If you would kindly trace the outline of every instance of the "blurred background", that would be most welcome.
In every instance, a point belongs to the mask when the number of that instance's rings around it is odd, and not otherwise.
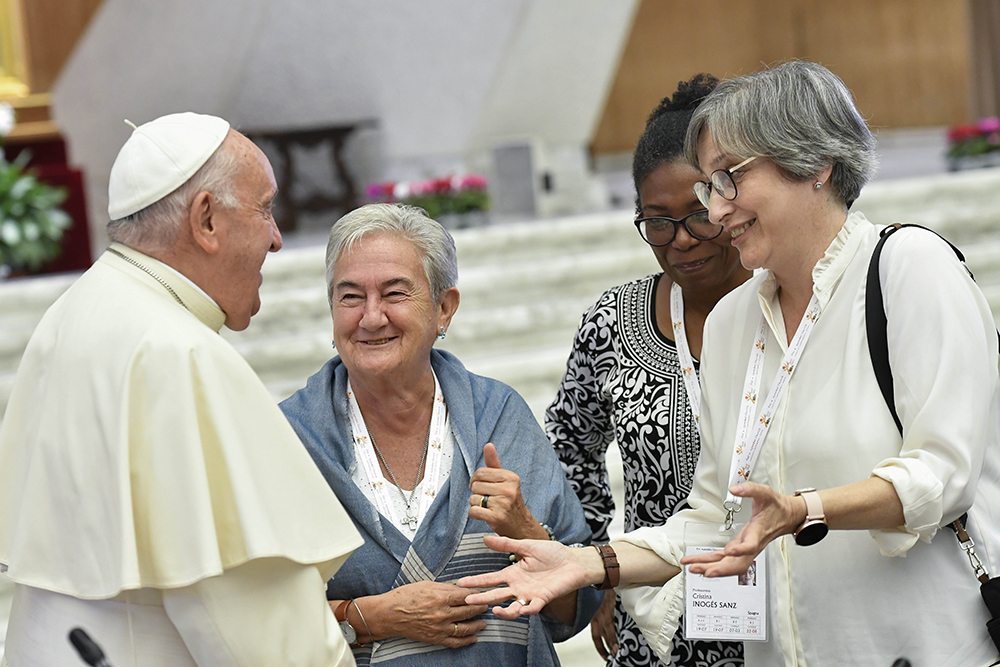
[[[486,177],[491,200],[490,222],[541,218],[628,206],[634,195],[626,173],[631,150],[650,110],[681,81],[702,70],[723,77],[751,72],[792,57],[820,61],[843,78],[885,146],[912,154],[883,168],[883,176],[911,176],[945,169],[946,127],[998,115],[1000,9],[996,0],[840,0],[821,4],[800,0],[515,0],[473,3],[456,0],[323,0],[1,0],[3,95],[17,107],[18,124],[6,141],[10,148],[33,144],[36,161],[58,161],[81,172],[83,206],[74,206],[72,237],[86,235],[92,255],[105,247],[107,180],[114,157],[130,131],[122,119],[141,123],[166,113],[191,110],[223,116],[264,146],[284,187],[283,225],[288,232],[327,228],[346,209],[364,201],[368,184],[409,182],[473,173]],[[61,146],[55,157],[43,155],[46,142]],[[910,159],[922,147],[928,161]]]
[[[819,61],[843,78],[879,139],[880,173],[854,206],[875,222],[912,221],[933,227],[961,246],[997,314],[1000,308],[1000,147],[1000,0],[526,0],[168,0],[0,0],[0,113],[9,103],[0,185],[0,412],[2,416],[24,344],[45,309],[106,246],[107,182],[113,159],[130,132],[123,119],[139,124],[164,114],[190,110],[222,116],[261,145],[273,163],[280,190],[277,213],[286,248],[265,262],[261,312],[246,333],[224,332],[280,400],[293,392],[330,357],[330,317],[323,286],[323,246],[330,225],[347,210],[371,200],[415,200],[452,229],[459,251],[461,308],[442,346],[458,354],[470,369],[512,384],[540,416],[555,394],[580,315],[606,288],[659,270],[631,223],[635,195],[630,174],[631,152],[651,110],[683,80],[704,71],[725,79],[794,57]],[[585,632],[559,649],[566,665],[602,665]],[[63,213],[29,215],[25,196],[34,193],[33,206]]]

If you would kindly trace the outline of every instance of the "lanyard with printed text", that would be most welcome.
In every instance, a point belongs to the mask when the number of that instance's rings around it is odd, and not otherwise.
[[[748,480],[757,459],[778,405],[781,400],[813,328],[820,314],[819,300],[813,295],[786,353],[757,420],[753,424],[757,395],[761,381],[767,326],[766,318],[762,315],[748,363],[729,478],[729,487]],[[731,528],[734,514],[740,510],[742,499],[727,491],[724,507],[727,511],[726,528]]]
[[[677,283],[673,283],[670,295],[671,316],[674,338],[681,366],[682,373],[690,404],[696,423],[700,421],[701,391],[699,382],[694,370],[694,364],[687,337],[684,322],[684,310],[682,290]]]

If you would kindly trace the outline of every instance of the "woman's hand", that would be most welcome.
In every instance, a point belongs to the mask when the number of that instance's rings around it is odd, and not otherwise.
[[[494,604],[510,599],[516,600],[507,607],[494,606],[492,610],[496,616],[506,619],[515,619],[523,615],[537,614],[551,601],[592,583],[601,583],[604,577],[603,562],[597,551],[591,548],[571,548],[550,540],[514,540],[503,537],[487,535],[484,539],[485,544],[493,550],[515,554],[521,558],[518,562],[499,571],[462,578],[457,582],[459,586],[481,588],[507,586],[472,594],[465,599],[468,604]]]
[[[595,647],[602,659],[607,660],[609,656],[617,654],[619,646],[616,633],[615,621],[615,605],[617,596],[615,590],[606,590],[603,602],[590,623],[592,639]]]
[[[499,536],[517,539],[545,539],[547,535],[546,531],[527,508],[521,494],[520,479],[517,474],[502,467],[495,446],[491,443],[487,443],[484,448],[484,459],[487,466],[477,469],[470,480],[469,518],[485,521]]]
[[[733,486],[730,490],[735,496],[752,499],[752,515],[750,520],[722,550],[681,558],[682,564],[691,566],[689,571],[709,577],[731,576],[744,573],[760,552],[773,540],[783,535],[792,533],[805,519],[806,513],[804,499],[778,493],[769,486],[748,482]]]
[[[485,620],[469,620],[489,610],[485,604],[467,604],[465,600],[470,590],[450,584],[430,581],[422,581],[401,586],[384,594],[356,599],[360,606],[375,638],[379,640],[399,636],[422,642],[454,648],[468,645],[477,641],[476,634],[487,626]]]

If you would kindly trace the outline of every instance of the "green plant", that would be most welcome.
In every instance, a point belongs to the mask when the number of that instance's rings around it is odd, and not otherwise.
[[[68,196],[64,188],[57,188],[41,182],[25,169],[31,155],[24,150],[11,163],[0,155],[0,266],[6,266],[11,271],[37,271],[61,254],[61,241],[64,231],[71,225],[71,217],[58,207]]]

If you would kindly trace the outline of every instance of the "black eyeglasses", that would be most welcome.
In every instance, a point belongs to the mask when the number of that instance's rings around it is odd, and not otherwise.
[[[689,235],[698,240],[710,240],[719,236],[723,229],[723,225],[710,222],[708,210],[699,210],[678,220],[666,217],[648,217],[636,219],[634,223],[644,241],[650,245],[658,247],[670,244],[675,238],[677,225],[683,225]]]
[[[713,189],[728,201],[734,200],[738,194],[735,182],[732,177],[732,173],[740,169],[754,160],[757,156],[751,157],[728,169],[718,169],[711,174],[710,183],[698,182],[693,186],[694,193],[703,206],[708,207],[711,193]]]

